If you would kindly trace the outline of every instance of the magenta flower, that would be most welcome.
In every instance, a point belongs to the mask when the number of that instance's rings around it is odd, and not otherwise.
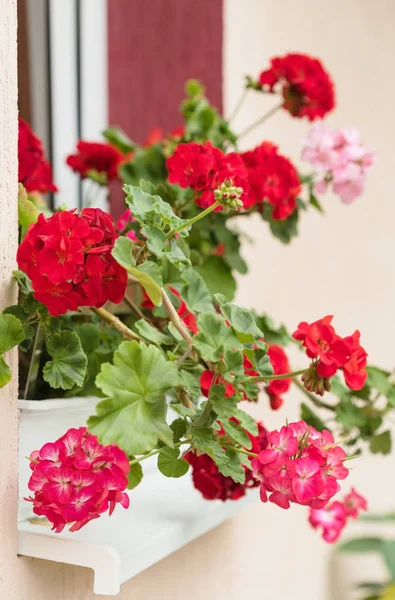
[[[322,527],[323,538],[326,542],[331,543],[337,541],[342,531],[346,524],[346,512],[342,503],[338,502],[333,502],[329,507],[318,509],[310,509],[309,521],[313,528]]]
[[[38,451],[33,451],[30,456],[32,473],[27,486],[35,495],[25,499],[33,503],[33,513],[46,517],[53,525],[52,529],[57,533],[62,531],[66,524],[71,524],[70,531],[76,531],[91,520],[95,519],[108,510],[111,515],[118,503],[127,509],[129,505],[129,497],[124,491],[127,486],[127,477],[130,467],[126,454],[118,447],[114,445],[103,446],[99,443],[96,436],[89,434],[84,427],[77,429],[71,429],[54,443],[47,443]]]

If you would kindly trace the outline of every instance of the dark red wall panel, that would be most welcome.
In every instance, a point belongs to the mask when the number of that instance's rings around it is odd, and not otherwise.
[[[134,140],[143,142],[152,127],[159,126],[167,132],[181,124],[178,108],[182,96],[185,79],[192,77],[200,79],[206,86],[208,96],[217,107],[222,108],[222,0],[108,0],[109,56],[109,120],[111,124],[120,125]]]

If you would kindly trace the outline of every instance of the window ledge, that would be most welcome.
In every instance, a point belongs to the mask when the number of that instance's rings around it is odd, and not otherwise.
[[[101,595],[118,595],[121,585],[134,576],[236,514],[257,496],[256,490],[251,490],[247,496],[237,501],[205,501],[194,488],[189,474],[179,479],[168,479],[156,470],[154,457],[146,466],[144,479],[141,485],[130,493],[130,508],[126,510],[118,506],[112,516],[104,515],[91,522],[78,532],[55,534],[46,526],[29,522],[27,511],[29,505],[21,499],[18,554],[22,555],[92,568],[94,572],[94,593]],[[30,470],[25,468],[26,456],[34,449],[51,439],[55,439],[60,428],[59,436],[69,427],[82,425],[97,399],[76,399],[41,401],[21,401],[20,446],[20,476],[21,498],[27,493],[26,484]],[[69,425],[69,418],[74,422]]]

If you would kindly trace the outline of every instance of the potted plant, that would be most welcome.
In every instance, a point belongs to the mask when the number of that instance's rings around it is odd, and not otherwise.
[[[392,408],[395,388],[389,372],[368,365],[359,331],[337,333],[330,316],[297,325],[291,336],[283,326],[275,327],[270,317],[232,303],[236,288],[234,272],[245,273],[248,268],[240,253],[242,238],[233,221],[257,213],[280,241],[288,244],[297,233],[298,220],[306,210],[323,210],[318,196],[331,186],[346,204],[362,193],[367,172],[373,161],[373,153],[362,146],[355,129],[334,130],[315,124],[305,141],[302,156],[314,170],[305,176],[269,140],[246,152],[238,151],[239,139],[278,110],[286,111],[294,117],[320,121],[335,105],[334,84],[318,59],[298,54],[275,58],[257,80],[248,76],[238,110],[248,92],[262,94],[262,101],[278,99],[266,115],[239,135],[232,130],[232,118],[225,120],[209,102],[199,81],[189,80],[181,109],[184,125],[167,136],[154,130],[144,146],[134,143],[116,126],[104,131],[105,143],[80,141],[75,152],[66,159],[70,168],[99,186],[122,181],[127,209],[114,224],[110,215],[98,208],[50,211],[41,194],[56,191],[41,143],[25,123],[20,121],[19,152],[19,214],[21,238],[15,275],[20,288],[19,305],[8,307],[0,317],[2,354],[17,344],[20,348],[21,394],[27,401],[62,397],[66,403],[77,397],[93,396],[100,399],[85,428],[79,421],[30,450],[29,500],[36,515],[45,516],[59,533],[67,524],[73,532],[118,504],[128,507],[126,488],[132,489],[142,482],[145,460],[156,456],[158,469],[168,478],[181,477],[191,471],[194,485],[208,500],[237,500],[252,487],[259,487],[262,502],[270,501],[287,510],[294,503],[309,507],[312,526],[322,526],[325,540],[334,542],[347,521],[366,506],[354,490],[341,502],[333,500],[348,472],[347,461],[359,454],[367,441],[372,452],[389,452],[391,441],[383,421]],[[277,411],[292,384],[303,394],[300,422],[284,424],[280,431],[268,431],[244,410],[261,395],[269,399],[270,409]],[[301,349],[300,368],[292,370],[285,348],[292,343]],[[5,386],[12,375],[3,359],[0,365],[0,383]]]

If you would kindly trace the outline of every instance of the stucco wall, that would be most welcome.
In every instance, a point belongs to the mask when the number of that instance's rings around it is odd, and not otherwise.
[[[395,282],[392,271],[392,259],[395,249],[394,222],[393,115],[394,85],[391,79],[395,42],[392,29],[395,17],[395,3],[391,0],[302,0],[228,0],[225,4],[225,108],[230,109],[236,100],[244,73],[257,73],[265,66],[270,55],[287,51],[304,51],[321,56],[337,84],[338,108],[328,121],[334,125],[355,125],[361,128],[364,138],[379,154],[377,165],[370,175],[366,194],[352,206],[346,208],[334,197],[325,198],[327,217],[312,213],[303,219],[300,238],[287,249],[272,239],[259,220],[250,221],[246,229],[256,240],[255,246],[246,246],[245,253],[251,268],[249,276],[240,281],[239,301],[266,310],[292,328],[300,319],[313,319],[328,313],[335,313],[338,330],[348,332],[359,326],[372,360],[388,367],[395,365],[395,354],[393,350]],[[124,586],[119,600],[208,599],[259,597],[283,600],[350,600],[342,591],[344,570],[328,571],[329,550],[306,524],[304,509],[283,512],[273,506],[256,505],[243,514],[141,574]],[[10,386],[0,394],[0,558],[0,599],[12,600],[93,600],[91,573],[87,570],[15,558],[16,544],[13,521],[16,492],[15,459],[16,421]],[[11,62],[15,61],[14,0],[0,0],[0,66],[2,89],[0,105],[0,129],[1,151],[8,160],[0,160],[1,208],[10,203],[14,212],[15,150],[15,74],[11,71],[4,77],[4,46],[11,52]],[[373,509],[393,507],[395,485],[387,473],[394,473],[394,459],[365,457],[355,462],[351,480],[369,497]],[[286,114],[278,114],[261,130],[246,140],[246,145],[260,141],[263,132],[271,139],[278,141],[283,152],[296,158],[300,149],[299,140],[307,129],[307,123],[291,120]],[[272,425],[297,416],[296,397],[290,396],[286,406],[280,413],[268,415],[264,401],[257,413]],[[265,100],[257,96],[251,98],[237,124],[241,128],[265,111]],[[4,216],[0,221],[0,248],[8,260],[12,260],[15,235],[6,225]],[[327,593],[326,581],[330,575],[338,586],[331,596]]]

